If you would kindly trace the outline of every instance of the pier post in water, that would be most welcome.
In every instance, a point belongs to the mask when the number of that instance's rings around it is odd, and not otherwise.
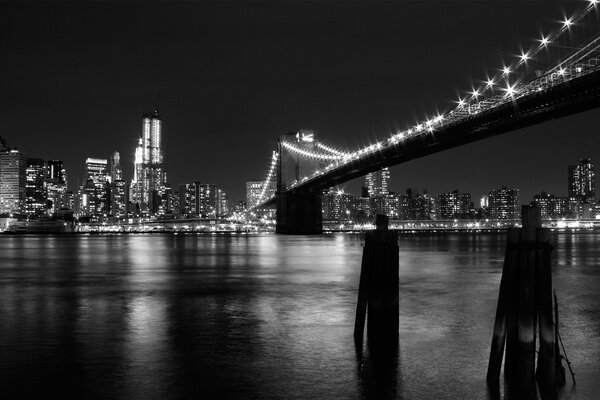
[[[374,345],[397,345],[399,324],[399,252],[397,232],[388,230],[388,217],[384,215],[376,215],[376,230],[365,232],[365,244],[363,253],[354,333],[355,341],[362,343],[365,320],[368,313],[367,332],[369,344]]]
[[[541,227],[541,216],[540,209],[534,206],[522,206],[522,229],[508,229],[506,250],[487,375],[488,385],[498,385],[504,350],[506,344],[504,373],[508,383],[514,383],[523,391],[532,391],[536,376],[540,388],[544,388],[546,392],[555,390],[557,383],[555,372],[556,356],[555,335],[553,327],[552,300],[552,281],[550,265],[550,253],[552,249],[549,242],[550,236],[549,230]],[[536,368],[535,358],[538,327],[540,342]]]

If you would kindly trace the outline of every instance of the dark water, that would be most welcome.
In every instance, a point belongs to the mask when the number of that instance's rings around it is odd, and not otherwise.
[[[357,352],[352,338],[362,247],[361,236],[340,234],[320,237],[261,236],[179,236],[163,235],[79,236],[0,236],[0,398],[178,399],[183,398],[295,399],[374,398],[427,399],[488,399],[485,378],[505,243],[504,235],[445,234],[400,236],[400,349],[389,365],[374,365],[367,352]],[[600,234],[561,234],[554,237],[553,274],[560,302],[563,338],[577,374],[576,390],[569,380],[561,399],[594,399],[600,392],[600,248]]]

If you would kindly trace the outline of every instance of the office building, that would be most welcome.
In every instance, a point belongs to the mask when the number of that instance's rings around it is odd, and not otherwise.
[[[16,214],[24,212],[26,197],[26,181],[27,159],[25,155],[17,149],[9,149],[5,147],[0,153],[0,214]]]
[[[436,195],[435,206],[436,204],[436,213],[437,219],[443,220],[448,219],[463,219],[471,217],[471,195],[467,193],[461,193],[457,190],[447,193],[441,193]]]
[[[499,188],[488,192],[490,214],[490,218],[495,219],[519,219],[520,217],[519,189],[509,189],[505,186]]]
[[[595,168],[589,159],[583,159],[576,165],[572,165],[568,167],[568,198],[579,201],[590,204],[595,204]]]
[[[384,195],[388,194],[388,184],[390,177],[389,167],[388,169],[387,167],[372,173],[367,174],[365,178],[365,184],[367,189],[367,193],[369,197],[380,195]]]
[[[45,179],[46,175],[46,165],[43,159],[36,158],[27,158],[26,179],[26,189],[25,214],[31,217],[38,218],[42,216],[46,213],[47,192]]]
[[[53,214],[58,212],[61,209],[70,209],[71,207],[67,198],[67,178],[66,171],[63,165],[63,162],[59,160],[48,160],[46,166],[46,176],[45,180],[47,195],[49,212]]]
[[[259,204],[260,199],[263,187],[263,182],[256,180],[246,181],[246,204],[249,209]]]
[[[568,198],[558,197],[552,194],[543,191],[539,194],[534,195],[534,199],[532,202],[532,204],[540,208],[541,214],[542,219],[547,219],[560,218],[569,216]]]
[[[141,174],[137,178],[141,184],[141,202],[140,206],[142,213],[150,215],[163,214],[166,210],[166,203],[164,197],[166,186],[166,172],[164,168],[164,158],[162,146],[162,121],[157,110],[152,113],[143,115],[142,122],[142,132],[141,143],[142,153]]]

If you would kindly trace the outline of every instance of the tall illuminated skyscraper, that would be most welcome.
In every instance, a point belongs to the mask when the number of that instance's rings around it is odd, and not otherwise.
[[[131,182],[130,199],[134,204],[138,204],[142,214],[149,215],[163,214],[166,210],[165,192],[166,190],[166,172],[164,168],[164,158],[162,146],[162,122],[157,110],[150,114],[144,114],[142,118],[142,134],[135,152],[134,177]]]
[[[33,216],[38,217],[43,215],[46,211],[47,191],[45,182],[46,168],[44,160],[37,158],[27,158],[26,181],[26,192],[25,213],[29,216]]]
[[[70,206],[66,196],[67,192],[67,178],[66,171],[63,165],[63,162],[59,160],[48,160],[46,166],[46,175],[45,179],[48,198],[50,202],[50,211],[53,213],[57,212],[62,208],[70,208]]]
[[[594,166],[589,159],[581,159],[578,165],[572,165],[568,167],[568,196],[571,201],[591,204],[595,204],[595,175]]]
[[[114,181],[122,180],[122,171],[120,163],[120,156],[119,152],[115,151],[112,155],[111,157],[110,172],[111,182],[116,182]]]
[[[368,196],[371,197],[379,195],[384,195],[388,194],[388,183],[390,176],[389,168],[386,167],[378,171],[371,173],[367,174],[365,178],[365,182],[368,189]]]
[[[24,211],[26,198],[26,180],[27,158],[23,153],[16,149],[10,149],[6,148],[0,152],[0,213],[20,213]]]

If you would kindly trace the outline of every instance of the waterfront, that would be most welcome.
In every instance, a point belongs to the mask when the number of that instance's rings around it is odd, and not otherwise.
[[[488,397],[485,378],[505,243],[503,233],[422,234],[400,235],[400,346],[397,364],[375,374],[367,357],[357,356],[352,335],[362,247],[361,235],[341,234],[318,236],[236,235],[185,235],[41,236],[29,235],[0,237],[0,392],[23,398],[42,393],[74,398],[155,399],[184,398],[374,398],[379,396],[396,398],[479,399]],[[560,303],[562,335],[577,376],[577,390],[573,390],[570,378],[562,398],[589,399],[600,391],[596,378],[600,370],[600,233],[554,233],[553,277]]]

